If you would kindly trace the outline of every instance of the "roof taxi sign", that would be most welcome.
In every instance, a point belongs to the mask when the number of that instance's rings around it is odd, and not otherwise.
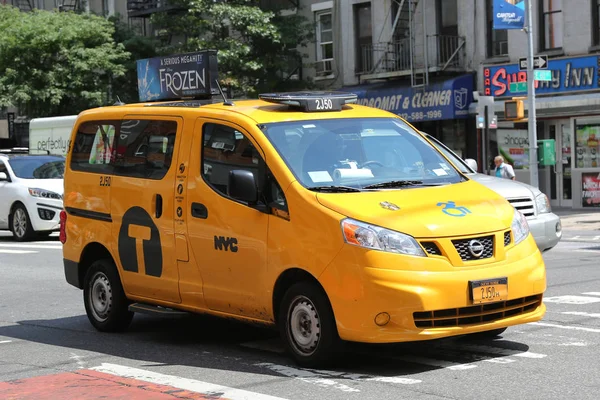
[[[187,98],[208,98],[219,93],[214,82],[218,79],[217,54],[215,50],[203,51],[137,60],[138,93],[141,102],[147,101],[168,100]]]

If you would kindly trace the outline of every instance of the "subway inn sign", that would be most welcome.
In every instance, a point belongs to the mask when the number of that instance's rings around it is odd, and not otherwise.
[[[600,90],[599,77],[600,56],[583,56],[549,60],[548,67],[552,75],[551,81],[535,81],[536,95],[548,95],[561,94]],[[516,63],[503,65],[485,66],[483,70],[484,78],[484,92],[486,96],[493,96],[498,98],[527,95],[527,91],[510,91],[510,82],[527,82],[527,72],[519,70],[519,65]]]

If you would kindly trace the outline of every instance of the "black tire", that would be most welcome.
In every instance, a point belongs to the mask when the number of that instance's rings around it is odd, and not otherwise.
[[[31,240],[35,236],[35,232],[32,226],[30,217],[29,216],[27,210],[23,204],[17,204],[13,209],[9,217],[11,230],[16,241],[22,242]]]
[[[468,335],[469,337],[477,339],[491,339],[501,335],[501,334],[507,330],[507,327],[503,327],[505,328],[500,328],[492,330],[480,332]]]
[[[104,332],[119,332],[125,330],[130,324],[134,314],[128,310],[129,302],[125,295],[115,264],[112,260],[102,259],[92,263],[85,276],[84,281],[84,289],[83,294],[85,307],[88,318],[93,326],[98,330]]]
[[[325,365],[334,361],[339,354],[341,344],[332,308],[326,295],[320,287],[313,283],[305,281],[297,283],[290,287],[285,294],[280,305],[278,320],[279,330],[288,352],[300,366],[312,368]],[[293,333],[292,320],[297,320],[295,333]],[[298,339],[305,339],[303,344]]]

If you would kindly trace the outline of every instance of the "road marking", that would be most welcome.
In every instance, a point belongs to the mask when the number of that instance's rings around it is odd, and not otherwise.
[[[77,355],[74,353],[69,353],[71,354],[70,359],[75,360],[78,365],[78,368],[86,368],[85,362],[81,360],[85,357]]]
[[[9,340],[3,340],[5,341],[0,341],[0,344],[10,343],[13,341]]]
[[[0,243],[0,247],[20,248],[24,248],[45,249],[55,249],[62,250],[62,245],[58,246],[49,244],[31,244],[9,243],[11,244],[5,243]]]
[[[600,313],[595,313],[577,312],[561,312],[561,314],[570,315],[581,316],[595,318],[600,318]]]
[[[475,352],[497,355],[504,357],[508,357],[539,358],[544,358],[548,355],[529,352],[530,351],[521,352],[504,348],[492,346],[472,344],[456,344],[451,347],[454,349],[458,349],[462,351]],[[497,358],[495,359],[486,359],[483,361],[494,362],[493,360],[507,360],[504,358]]]
[[[227,399],[236,400],[285,400],[282,398],[258,393],[229,387],[186,378],[163,374],[140,369],[107,363],[102,363],[100,367],[89,368],[92,370],[126,378],[134,379],[151,383],[170,386],[181,389],[204,394],[214,394]]]
[[[592,296],[600,296],[600,292],[586,292],[584,293],[581,294]]]
[[[465,370],[474,368],[478,367],[476,365],[469,363],[456,363],[444,360],[433,359],[424,357],[414,356],[392,356],[391,358],[411,363],[415,363],[420,364],[431,366],[439,368],[444,368],[452,370]]]
[[[600,297],[592,297],[578,296],[564,295],[566,296],[561,296],[547,297],[543,299],[544,303],[551,303],[570,304],[579,305],[595,303],[600,302]]]
[[[0,249],[0,253],[9,254],[25,254],[38,253],[37,251],[21,250],[16,250]]]
[[[570,330],[576,330],[590,332],[596,333],[600,333],[600,329],[589,328],[576,326],[561,325],[555,324],[546,323],[538,322],[532,322],[531,325],[535,325],[542,326],[551,327]]]

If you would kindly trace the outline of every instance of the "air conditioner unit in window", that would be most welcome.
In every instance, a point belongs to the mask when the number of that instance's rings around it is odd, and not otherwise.
[[[335,60],[333,59],[323,59],[325,60],[320,60],[316,61],[315,66],[316,72],[316,76],[326,76],[330,75],[334,73],[335,64]]]

